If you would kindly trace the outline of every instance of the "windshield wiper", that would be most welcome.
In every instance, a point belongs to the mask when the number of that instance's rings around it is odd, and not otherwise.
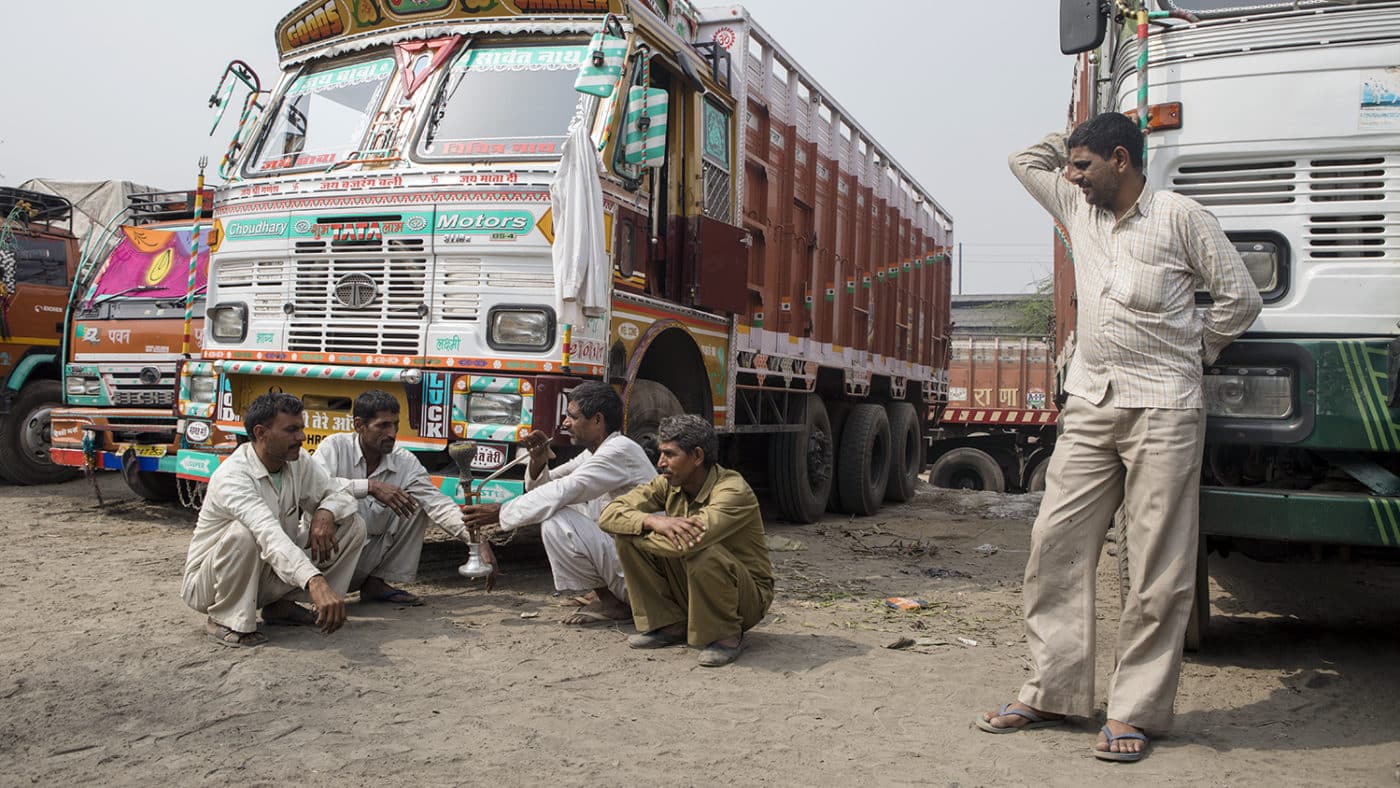
[[[452,85],[441,90],[428,109],[429,121],[424,133],[424,146],[431,145],[435,138],[437,129],[446,111],[447,106],[467,76],[468,71],[464,69],[457,75],[456,80]],[[468,40],[463,43],[462,48],[464,52],[470,47],[472,41]],[[466,55],[458,55],[458,60]],[[451,68],[449,64],[449,74]]]
[[[118,297],[135,292],[141,292],[160,289],[160,286],[138,285],[113,293],[105,294],[92,302],[89,306],[96,306]]]

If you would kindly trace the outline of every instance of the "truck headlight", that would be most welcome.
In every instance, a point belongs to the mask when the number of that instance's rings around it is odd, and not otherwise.
[[[248,311],[246,305],[238,303],[236,304],[220,304],[209,308],[206,313],[206,323],[209,327],[210,334],[216,339],[223,341],[238,342],[246,338],[247,330],[247,317]]]
[[[470,395],[467,417],[470,423],[480,423],[506,425],[519,425],[523,397],[517,394],[475,392]]]
[[[1264,419],[1284,419],[1293,415],[1293,376],[1291,370],[1278,367],[1210,367],[1206,372],[1204,379],[1204,392],[1208,415],[1233,418]]]
[[[496,307],[491,310],[488,317],[487,343],[494,349],[546,350],[553,344],[554,324],[554,315],[551,309],[534,307]]]
[[[101,392],[101,382],[96,378],[81,376],[70,376],[66,379],[65,386],[66,393],[71,396],[95,396]]]
[[[216,397],[217,377],[195,376],[190,379],[189,393],[191,402],[202,403],[213,403]]]

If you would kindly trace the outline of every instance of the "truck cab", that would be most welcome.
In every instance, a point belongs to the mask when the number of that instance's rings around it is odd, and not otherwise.
[[[76,472],[53,462],[49,452],[51,438],[50,417],[52,409],[62,404],[59,350],[65,307],[79,261],[78,244],[72,230],[72,205],[63,197],[22,189],[0,187],[0,478],[15,484],[40,484],[72,479]]]

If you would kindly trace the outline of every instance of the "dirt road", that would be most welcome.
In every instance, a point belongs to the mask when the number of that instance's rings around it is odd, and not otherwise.
[[[133,501],[116,477],[103,479],[109,506],[98,511],[86,482],[41,488],[0,487],[0,621],[0,784],[286,784],[485,785],[710,784],[833,785],[1078,785],[1128,781],[1151,785],[1396,785],[1400,758],[1400,569],[1279,565],[1213,559],[1213,641],[1183,671],[1177,734],[1157,741],[1148,760],[1130,767],[1100,763],[1088,755],[1094,725],[995,737],[972,729],[973,714],[1010,698],[1025,674],[1018,587],[1037,499],[924,489],[913,503],[861,520],[832,517],[818,527],[769,526],[784,550],[775,553],[778,599],[738,664],[718,671],[699,668],[692,650],[630,651],[622,628],[565,629],[542,554],[526,548],[510,555],[501,587],[488,595],[455,576],[461,545],[430,543],[415,590],[429,600],[421,609],[352,603],[350,624],[328,639],[308,630],[270,629],[270,645],[250,651],[223,648],[202,636],[202,617],[184,607],[177,593],[192,514]],[[1108,671],[1117,606],[1109,559],[1100,565],[1100,668]],[[912,613],[887,610],[879,601],[893,595],[922,597],[931,607]],[[900,650],[884,648],[902,637],[923,644]]]

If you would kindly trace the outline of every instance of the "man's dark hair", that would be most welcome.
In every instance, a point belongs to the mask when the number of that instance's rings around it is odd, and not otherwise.
[[[1117,147],[1123,147],[1128,153],[1131,166],[1140,173],[1143,167],[1143,135],[1137,124],[1123,113],[1107,111],[1077,125],[1067,140],[1067,148],[1084,147],[1105,160],[1110,158]]]
[[[577,406],[581,416],[587,420],[602,412],[606,430],[609,434],[621,429],[623,418],[623,402],[611,385],[600,381],[591,381],[580,384],[567,393],[568,401]]]
[[[717,437],[712,425],[698,415],[690,414],[666,417],[661,421],[657,431],[657,445],[668,442],[674,442],[688,455],[697,448],[704,451],[703,463],[706,468],[713,466],[717,458]]]
[[[256,397],[247,407],[244,418],[244,426],[249,440],[254,440],[254,426],[269,426],[279,413],[296,416],[304,411],[303,403],[295,396],[283,393],[268,393]]]
[[[391,394],[383,390],[373,389],[364,392],[357,397],[353,405],[352,414],[354,418],[369,422],[381,412],[389,412],[396,416],[400,413],[400,405],[397,399]]]

